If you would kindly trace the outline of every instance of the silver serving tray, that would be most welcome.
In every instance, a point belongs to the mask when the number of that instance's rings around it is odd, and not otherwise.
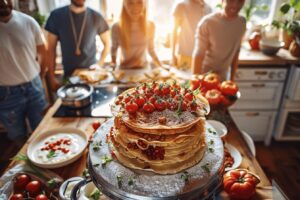
[[[206,123],[206,130],[205,137],[208,147],[211,147],[215,150],[212,152],[207,150],[202,160],[194,166],[185,170],[189,175],[189,181],[185,182],[181,177],[184,172],[170,175],[161,175],[145,170],[136,170],[130,169],[124,166],[115,159],[104,166],[102,166],[102,159],[105,155],[111,158],[110,149],[110,144],[106,144],[106,134],[109,133],[110,129],[113,126],[114,120],[113,118],[103,124],[97,131],[92,141],[89,146],[88,169],[92,180],[97,187],[107,196],[113,199],[138,200],[142,200],[189,199],[205,199],[213,197],[215,195],[222,184],[222,179],[224,155],[224,149],[222,141],[218,135],[212,133],[214,130],[210,124]],[[102,145],[99,151],[93,150],[93,145],[102,140]],[[202,167],[206,164],[209,164],[210,172],[208,172]],[[117,180],[117,175],[122,176],[122,184],[120,185]],[[129,186],[128,181],[131,179],[135,180],[133,184]],[[213,144],[208,143],[213,140]]]

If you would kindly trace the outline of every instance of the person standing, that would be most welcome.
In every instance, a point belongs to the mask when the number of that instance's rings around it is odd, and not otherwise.
[[[112,47],[111,51],[112,61],[112,65],[115,66],[117,61],[117,51],[120,47],[122,56],[120,59],[120,68],[124,69],[143,68],[147,66],[146,51],[147,50],[153,61],[156,66],[161,66],[161,63],[158,58],[154,49],[154,43],[155,27],[154,23],[148,20],[147,17],[146,0],[124,0],[120,18],[119,22],[115,23],[112,28]]]
[[[32,17],[17,11],[13,10],[13,5],[11,0],[0,0],[0,86],[0,120],[8,132],[8,138],[14,142],[19,144],[25,140],[27,136],[27,129],[25,121],[26,117],[29,120],[31,129],[34,130],[38,125],[42,118],[42,113],[47,104],[41,80],[39,74],[43,75],[45,72],[45,62],[44,57],[46,49],[46,42],[41,29],[38,24]]]
[[[195,48],[193,54],[193,73],[197,74],[205,72],[212,71],[219,74],[221,79],[225,80],[229,79],[233,80],[238,66],[238,57],[242,39],[246,29],[246,21],[244,17],[238,15],[246,0],[222,0],[222,6],[223,8],[221,12],[216,12],[204,17],[199,23],[197,27]]]
[[[76,68],[87,68],[96,63],[96,36],[99,35],[104,47],[101,53],[101,56],[98,62],[98,66],[103,66],[105,58],[109,52],[110,47],[109,32],[109,26],[101,14],[85,6],[85,0],[71,0],[71,4],[69,6],[65,6],[52,11],[47,21],[45,28],[48,32],[49,56],[49,78],[52,89],[56,90],[60,85],[54,74],[56,62],[56,52],[57,42],[60,41],[62,56],[62,61],[64,72],[64,77],[70,77]]]
[[[202,0],[184,0],[176,4],[173,12],[174,20],[174,26],[172,36],[172,61],[173,65],[180,69],[187,71],[191,71],[192,61],[192,56],[194,45],[195,40],[194,39],[196,28],[198,23],[202,18],[204,16],[211,13],[211,8]]]

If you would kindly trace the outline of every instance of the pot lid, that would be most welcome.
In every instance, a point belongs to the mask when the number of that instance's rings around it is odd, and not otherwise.
[[[85,84],[70,84],[72,85],[67,85],[63,86],[58,90],[57,94],[60,98],[73,100],[76,99],[81,99],[91,95],[91,94],[93,90],[94,89],[90,86]]]

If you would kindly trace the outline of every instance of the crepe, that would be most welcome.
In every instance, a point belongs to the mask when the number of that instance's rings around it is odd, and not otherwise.
[[[80,76],[78,77],[83,81],[87,83],[94,83],[99,82],[106,79],[108,76],[107,72],[106,71],[98,70],[79,70],[74,73],[74,75]]]

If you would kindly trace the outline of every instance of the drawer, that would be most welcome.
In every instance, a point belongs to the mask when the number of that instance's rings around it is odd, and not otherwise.
[[[280,101],[282,95],[284,83],[282,82],[246,82],[248,83],[242,82],[237,82],[239,89],[241,93],[241,98],[238,100],[236,102],[232,107],[232,109],[276,109],[279,107]]]
[[[230,110],[230,113],[232,117],[240,131],[245,131],[256,141],[261,141],[265,140],[268,135],[272,134],[273,126],[274,126],[275,116],[276,113],[272,111],[234,111]]]
[[[238,81],[252,81],[257,80],[276,81],[283,81],[286,79],[287,73],[287,69],[285,68],[273,68],[270,67],[266,68],[239,68],[235,76],[235,80]]]

